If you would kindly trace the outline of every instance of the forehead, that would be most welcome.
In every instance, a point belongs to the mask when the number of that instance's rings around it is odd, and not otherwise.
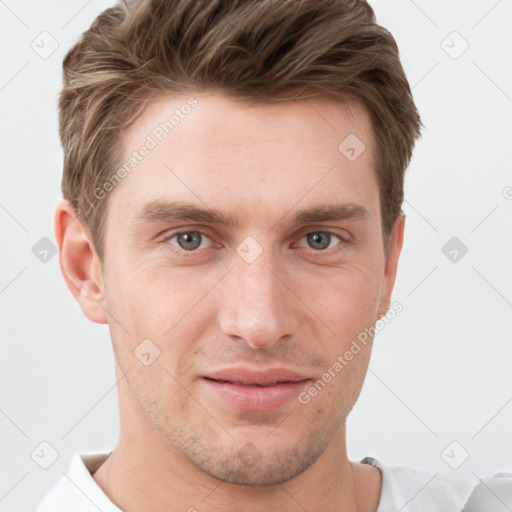
[[[220,93],[199,93],[179,96],[166,95],[153,100],[133,125],[123,134],[122,141],[125,153],[123,177],[115,186],[110,199],[118,208],[139,210],[152,199],[191,200],[216,208],[224,208],[231,203],[243,210],[264,211],[289,209],[300,200],[303,207],[310,201],[326,200],[371,203],[378,192],[374,163],[374,144],[370,120],[364,107],[356,103],[345,104],[326,98],[319,98],[270,104],[247,104]]]

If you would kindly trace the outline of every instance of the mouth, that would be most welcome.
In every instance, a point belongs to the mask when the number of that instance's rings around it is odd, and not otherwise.
[[[282,384],[288,384],[293,381],[280,381],[272,382],[264,384],[254,382],[234,381],[218,379],[212,379],[206,376],[205,379],[223,384],[227,384],[243,386],[254,387],[263,387],[261,388],[267,387],[274,386]]]
[[[302,390],[310,383],[311,379],[300,373],[290,370],[281,368],[271,369],[264,371],[256,371],[243,368],[232,368],[212,373],[203,377],[202,380],[214,395],[216,399],[236,408],[246,411],[262,412],[276,410],[282,408],[297,397]]]

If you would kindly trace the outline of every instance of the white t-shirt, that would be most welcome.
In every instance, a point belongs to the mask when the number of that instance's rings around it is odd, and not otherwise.
[[[366,457],[359,462],[370,464],[378,468],[382,475],[382,491],[377,512],[491,512],[512,511],[512,473],[499,474],[492,478],[486,479],[479,485],[479,479],[465,479],[441,473],[433,473],[400,466],[386,466],[374,458]],[[104,512],[123,512],[113,504],[91,476],[106,459],[110,453],[95,452],[91,453],[75,454],[72,458],[68,473],[63,475],[56,484],[40,503],[36,512]]]

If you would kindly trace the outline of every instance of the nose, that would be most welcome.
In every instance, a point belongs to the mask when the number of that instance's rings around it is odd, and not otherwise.
[[[222,293],[222,302],[219,308],[219,325],[223,334],[234,339],[243,340],[252,348],[270,348],[280,340],[295,334],[299,323],[296,312],[297,305],[292,293],[287,285],[286,275],[278,267],[275,260],[269,251],[264,251],[255,262],[248,263],[235,254],[233,268],[226,277]]]

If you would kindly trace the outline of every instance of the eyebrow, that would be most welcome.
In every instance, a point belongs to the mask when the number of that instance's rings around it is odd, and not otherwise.
[[[225,213],[216,209],[200,207],[192,203],[181,201],[170,202],[159,200],[155,200],[144,206],[140,214],[134,217],[135,223],[145,223],[170,222],[178,220],[184,220],[201,223],[205,223],[224,226],[228,228],[235,228],[240,226],[240,218],[236,215]],[[350,203],[342,204],[328,204],[297,211],[293,216],[290,223],[293,226],[326,221],[351,220],[364,220],[368,218],[368,211],[361,205]],[[276,224],[282,222],[283,216]]]

